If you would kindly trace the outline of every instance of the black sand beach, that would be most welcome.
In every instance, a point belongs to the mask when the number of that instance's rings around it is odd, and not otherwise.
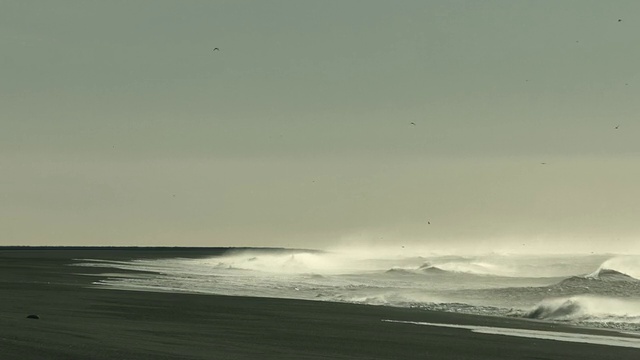
[[[640,349],[475,333],[465,329],[424,326],[381,321],[385,319],[451,324],[474,325],[608,335],[616,334],[608,331],[567,327],[554,324],[508,318],[486,317],[398,308],[294,300],[166,293],[137,292],[90,287],[99,278],[88,273],[100,274],[104,269],[68,266],[77,258],[126,259],[148,257],[195,257],[214,253],[220,250],[138,249],[68,249],[0,249],[0,359],[382,359],[640,359]],[[40,319],[26,319],[28,314],[37,314]]]

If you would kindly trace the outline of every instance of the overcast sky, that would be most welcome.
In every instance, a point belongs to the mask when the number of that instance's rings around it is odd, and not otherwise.
[[[437,250],[480,248],[490,251],[640,251],[640,1],[472,1],[346,1],[134,1],[50,1],[0,0],[0,245],[280,246],[322,248],[355,244],[419,247]]]

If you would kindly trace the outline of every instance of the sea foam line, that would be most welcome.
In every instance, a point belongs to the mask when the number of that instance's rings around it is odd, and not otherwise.
[[[448,324],[421,322],[393,320],[383,319],[384,322],[401,323],[427,326],[431,326],[466,329],[473,331],[471,332],[479,333],[510,336],[551,340],[612,346],[636,348],[640,348],[640,338],[634,338],[610,336],[572,333],[549,331],[518,329],[480,326]]]

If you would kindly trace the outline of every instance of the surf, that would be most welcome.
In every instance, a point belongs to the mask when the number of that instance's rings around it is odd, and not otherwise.
[[[215,256],[204,258],[170,258],[107,262],[88,259],[77,259],[74,265],[105,268],[93,286],[154,291],[166,291],[261,297],[272,297],[420,308],[431,310],[503,316],[514,316],[542,320],[620,328],[640,332],[640,282],[637,278],[637,257],[599,255],[579,256],[527,256],[496,254],[468,256],[420,254],[403,255],[363,252],[359,254],[311,250],[263,249],[228,249]],[[114,276],[115,270],[122,270],[121,274]],[[610,307],[619,310],[607,312]]]

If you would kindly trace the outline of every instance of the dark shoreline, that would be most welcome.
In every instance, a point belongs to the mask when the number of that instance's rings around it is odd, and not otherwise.
[[[522,358],[567,359],[640,359],[640,349],[565,342],[474,333],[464,329],[442,328],[383,322],[386,318],[392,320],[517,328],[591,334],[612,335],[612,331],[571,327],[531,320],[435,312],[413,309],[298,300],[97,289],[90,284],[100,277],[79,274],[78,268],[68,265],[78,258],[92,258],[113,260],[134,258],[210,256],[221,248],[197,248],[200,252],[184,248],[136,248],[61,248],[0,249],[0,359],[320,359],[515,359]],[[83,268],[81,273],[98,275],[103,269]],[[38,314],[39,320],[26,319],[27,314]]]

